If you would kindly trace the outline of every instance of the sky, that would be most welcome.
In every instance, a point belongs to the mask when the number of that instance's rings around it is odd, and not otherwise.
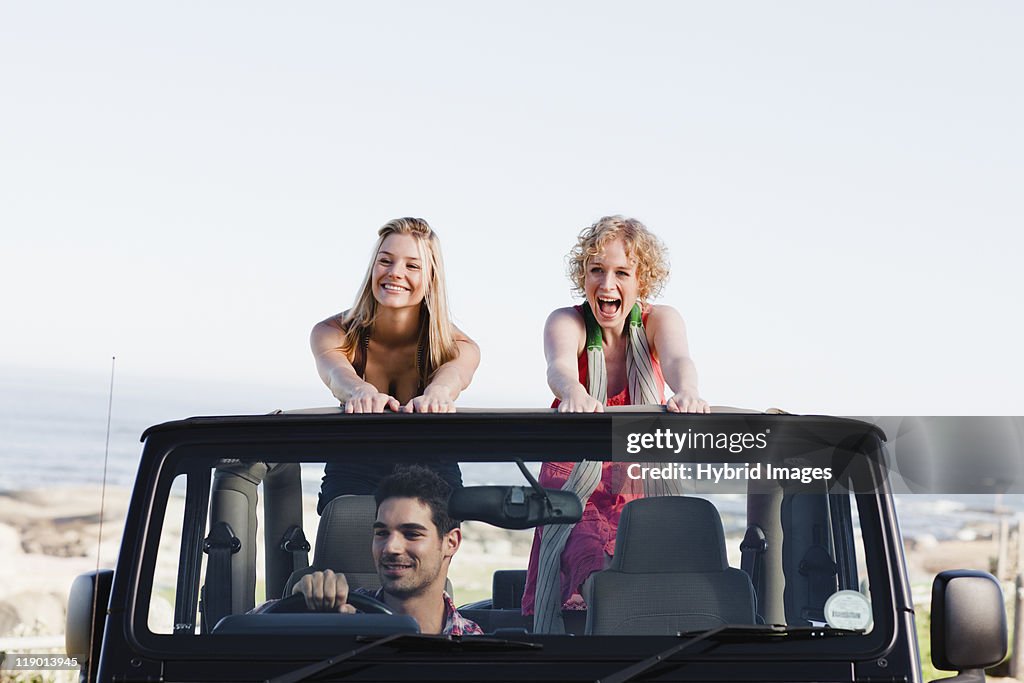
[[[423,216],[443,241],[455,322],[481,345],[482,365],[459,406],[547,406],[541,333],[548,312],[573,303],[564,261],[578,231],[605,214],[639,217],[668,245],[672,281],[657,302],[674,305],[686,320],[702,393],[712,404],[853,415],[1024,414],[1020,260],[1024,247],[1024,87],[1024,6],[1015,2],[702,3],[516,2],[267,3],[263,2],[55,2],[0,2],[0,285],[4,295],[0,374],[36,377],[61,389],[65,377],[106,387],[112,355],[126,395],[194,397],[198,412],[214,393],[225,412],[332,404],[316,374],[307,343],[311,324],[350,306],[370,256],[377,228],[395,216]]]

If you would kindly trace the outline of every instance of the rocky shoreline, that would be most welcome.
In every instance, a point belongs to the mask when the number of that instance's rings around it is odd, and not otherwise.
[[[79,486],[0,493],[0,551],[5,559],[0,565],[0,637],[52,635],[63,633],[67,595],[71,583],[78,574],[114,564],[121,537],[130,491],[124,488],[107,488],[105,492],[99,486]]]

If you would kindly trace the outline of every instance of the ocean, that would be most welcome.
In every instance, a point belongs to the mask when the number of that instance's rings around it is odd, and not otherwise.
[[[0,492],[63,485],[103,483],[119,486],[131,486],[135,479],[143,430],[155,424],[199,415],[258,414],[284,409],[328,404],[324,392],[171,378],[115,377],[112,402],[110,394],[110,376],[0,368]],[[110,418],[109,457],[105,459],[108,405],[112,406]]]

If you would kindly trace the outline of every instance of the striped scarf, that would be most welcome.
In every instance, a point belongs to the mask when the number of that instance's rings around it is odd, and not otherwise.
[[[560,570],[561,555],[574,525],[553,525],[542,527],[534,612],[534,633],[565,633],[561,610],[562,605]],[[641,306],[637,302],[630,311],[626,327],[629,337],[629,350],[626,355],[626,370],[631,404],[659,405],[662,401],[654,371],[649,345],[643,323]],[[588,364],[588,394],[602,403],[607,403],[607,369],[602,340],[602,332],[588,303],[584,303],[582,309],[586,330],[586,351]],[[585,507],[589,498],[600,483],[603,470],[601,461],[584,460],[576,464],[562,489],[575,492]],[[644,480],[645,496],[678,494],[676,483],[662,480]]]

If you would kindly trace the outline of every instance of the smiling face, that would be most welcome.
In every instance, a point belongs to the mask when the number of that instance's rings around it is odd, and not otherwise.
[[[373,267],[371,284],[374,297],[380,306],[392,308],[418,306],[424,301],[429,266],[425,263],[419,241],[410,234],[394,233],[384,239],[376,255]]]
[[[638,298],[639,288],[635,260],[628,257],[622,239],[611,239],[601,251],[587,262],[584,283],[584,294],[600,326],[607,331],[621,333],[628,315]]]
[[[434,590],[440,593],[444,589],[448,566],[461,541],[461,532],[457,528],[442,535],[434,524],[430,507],[418,499],[409,497],[392,497],[381,501],[374,526],[373,557],[384,592],[402,600]]]

